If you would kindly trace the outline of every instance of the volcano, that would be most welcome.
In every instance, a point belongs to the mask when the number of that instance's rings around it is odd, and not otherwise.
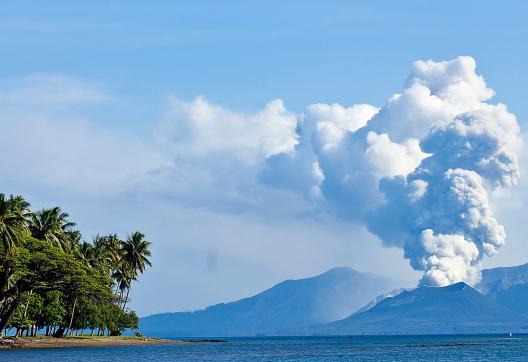
[[[384,299],[371,308],[363,312],[354,314],[347,318],[339,321],[295,331],[290,334],[335,335],[348,335],[421,334],[465,334],[523,332],[528,331],[528,318],[497,303],[493,299],[482,294],[463,282],[444,287],[421,287]]]

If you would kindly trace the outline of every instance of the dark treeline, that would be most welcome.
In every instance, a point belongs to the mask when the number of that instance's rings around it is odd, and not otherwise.
[[[75,229],[75,224],[68,219],[69,215],[57,207],[33,212],[29,203],[21,196],[6,196],[0,192],[0,332],[2,337],[7,329],[13,328],[17,335],[37,335],[41,329],[47,335],[58,337],[88,333],[92,335],[119,335],[127,328],[137,329],[138,320],[136,313],[126,308],[132,283],[150,265],[150,244],[141,232],[133,232],[124,241],[114,234],[94,237],[91,243],[82,240],[81,233]]]

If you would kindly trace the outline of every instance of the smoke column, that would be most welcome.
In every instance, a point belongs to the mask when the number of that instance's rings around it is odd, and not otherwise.
[[[489,102],[495,93],[476,72],[475,59],[466,56],[443,62],[419,61],[414,63],[403,92],[392,95],[382,108],[361,104],[347,107],[337,104],[315,104],[308,107],[299,125],[299,141],[293,153],[271,156],[262,179],[273,180],[274,185],[303,191],[317,206],[346,220],[366,224],[369,230],[380,238],[385,246],[400,247],[413,268],[424,272],[421,285],[442,286],[461,281],[476,283],[479,277],[478,266],[483,257],[494,255],[506,240],[505,230],[493,216],[489,201],[489,193],[498,188],[514,186],[519,178],[517,156],[522,144],[517,120],[504,104],[493,104]],[[287,184],[279,185],[277,180],[288,180]]]
[[[503,227],[493,218],[488,199],[488,192],[496,188],[515,184],[520,176],[514,151],[518,141],[518,127],[514,117],[506,111],[504,105],[484,107],[480,110],[459,115],[449,124],[432,128],[430,133],[420,144],[423,151],[431,154],[410,175],[381,179],[380,188],[388,202],[371,213],[368,227],[388,245],[401,246],[414,269],[425,271],[421,284],[439,286],[448,285],[458,281],[477,282],[479,272],[475,267],[484,255],[491,256],[505,243],[506,235]]]

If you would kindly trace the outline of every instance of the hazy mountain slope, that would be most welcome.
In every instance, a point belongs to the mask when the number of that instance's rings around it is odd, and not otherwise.
[[[380,294],[395,287],[396,283],[388,279],[368,273],[362,273],[349,268],[336,268],[315,277],[298,280],[288,280],[252,297],[229,303],[215,305],[200,311],[157,314],[139,319],[142,332],[151,335],[180,336],[205,336],[252,335],[285,329],[323,323],[343,319]]]
[[[482,279],[477,288],[494,300],[499,304],[509,308],[522,314],[528,317],[528,264],[518,266],[487,269],[482,271]]]
[[[398,288],[381,294],[364,306],[360,308],[355,312],[354,311],[353,315],[361,313],[373,308],[374,306],[378,304],[385,299],[394,297],[406,291],[412,290],[413,289],[403,288]]]
[[[450,286],[441,288],[427,287],[421,287],[383,300],[370,309],[342,320],[324,325],[316,326],[297,331],[289,331],[289,334],[351,334],[434,334],[457,333],[505,333],[511,331],[520,331],[528,327],[528,319],[498,304],[464,283],[458,283]]]

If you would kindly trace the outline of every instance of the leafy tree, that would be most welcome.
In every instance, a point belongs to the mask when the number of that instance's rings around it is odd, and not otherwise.
[[[0,307],[6,302],[7,295],[5,295],[4,290],[7,287],[13,272],[12,267],[13,258],[16,252],[16,248],[23,244],[28,234],[28,230],[25,217],[26,215],[26,210],[29,205],[24,199],[19,196],[12,196],[8,198],[2,193],[0,193]]]
[[[52,328],[58,327],[60,325],[65,323],[64,318],[66,314],[66,307],[63,301],[63,293],[54,289],[53,291],[45,292],[43,295],[43,307],[41,315],[41,323],[39,327],[46,327],[45,335],[49,336]]]
[[[60,336],[82,332],[89,327],[92,335],[96,329],[99,334],[119,335],[127,328],[137,328],[138,320],[136,313],[125,309],[132,282],[150,266],[150,244],[142,233],[135,232],[122,242],[115,233],[104,236],[96,235],[92,243],[82,241],[82,234],[74,228],[75,224],[69,220],[69,215],[56,207],[32,213],[29,204],[23,197],[0,194],[0,334],[8,326],[16,328],[18,333],[35,334],[44,327],[47,335]]]

